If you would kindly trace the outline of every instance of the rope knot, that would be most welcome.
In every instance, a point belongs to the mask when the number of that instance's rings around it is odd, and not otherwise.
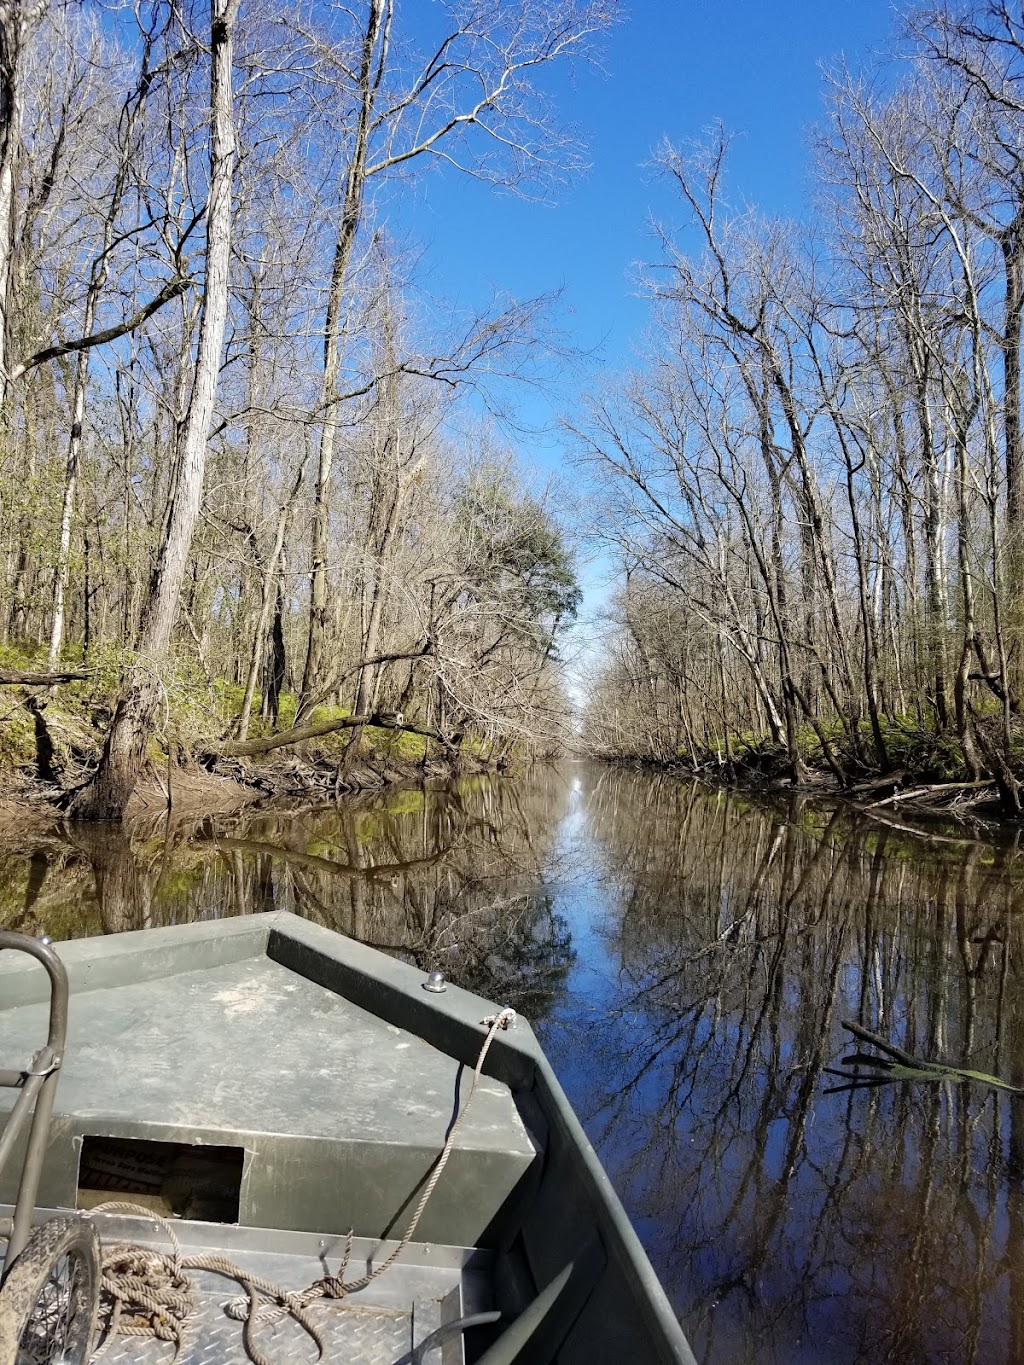
[[[487,1016],[481,1021],[482,1025],[493,1030],[497,1029],[506,1030],[516,1026],[517,1012],[512,1007],[504,1007],[493,1015]]]

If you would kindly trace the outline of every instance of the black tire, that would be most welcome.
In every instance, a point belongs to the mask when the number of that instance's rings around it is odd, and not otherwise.
[[[6,1274],[0,1293],[0,1365],[85,1365],[91,1354],[96,1325],[100,1283],[100,1244],[94,1225],[82,1218],[56,1218],[38,1227]]]

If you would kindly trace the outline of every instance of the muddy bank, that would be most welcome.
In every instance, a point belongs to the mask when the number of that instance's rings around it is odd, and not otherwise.
[[[950,821],[979,830],[1019,829],[1023,818],[1005,781],[994,778],[947,777],[926,766],[915,770],[904,767],[887,773],[863,773],[844,781],[831,771],[808,764],[799,782],[790,778],[781,755],[762,752],[729,760],[696,762],[640,756],[602,756],[600,762],[639,772],[660,773],[689,784],[696,780],[709,786],[763,797],[798,796],[820,800],[832,807],[841,802],[873,820],[894,829],[934,838],[928,827]]]
[[[347,767],[318,754],[292,753],[252,762],[235,759],[221,759],[210,769],[196,762],[148,764],[129,803],[125,824],[129,831],[151,826],[156,821],[169,819],[174,823],[195,823],[207,817],[278,798],[311,798],[326,800],[387,790],[488,771],[487,765],[464,756],[457,762],[439,760],[411,763],[367,753]],[[65,807],[76,786],[46,781],[18,769],[0,774],[0,830],[6,841],[51,831],[66,822]]]
[[[194,820],[206,815],[235,810],[259,798],[260,793],[231,779],[208,774],[197,776],[181,772],[174,775],[171,806],[168,805],[166,782],[149,773],[140,780],[129,806],[126,823],[129,827],[150,822],[156,817],[164,817],[170,812],[176,820]],[[21,773],[7,772],[0,779],[0,836],[9,844],[22,835],[27,838],[52,833],[66,823],[63,807],[68,793],[62,788]]]

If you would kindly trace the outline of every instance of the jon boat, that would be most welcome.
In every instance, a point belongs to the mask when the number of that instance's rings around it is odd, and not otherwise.
[[[285,912],[72,941],[58,947],[70,981],[68,1038],[45,1157],[35,1220],[109,1200],[129,1200],[145,1212],[90,1214],[103,1240],[166,1250],[169,1222],[186,1258],[221,1257],[292,1292],[331,1278],[362,1287],[311,1301],[303,1311],[319,1333],[323,1360],[394,1365],[635,1362],[694,1362],[672,1310],[612,1187],[527,1023],[500,1014],[491,1003],[359,943]],[[0,1065],[36,1053],[46,1036],[49,982],[37,963],[11,952],[0,955]],[[197,1271],[195,1305],[177,1357],[182,1363],[245,1361],[242,1326],[223,1307],[240,1290],[216,1272]],[[273,1362],[314,1361],[319,1347],[291,1314],[263,1309],[249,1326],[260,1357]],[[105,1347],[103,1365],[171,1360],[167,1341],[116,1336]],[[14,1201],[18,1160],[0,1179],[0,1223]],[[447,1155],[410,1240],[403,1237],[443,1153]],[[12,1090],[0,1090],[0,1120],[12,1105]]]

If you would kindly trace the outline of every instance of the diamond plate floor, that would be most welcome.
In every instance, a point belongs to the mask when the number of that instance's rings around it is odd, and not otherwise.
[[[343,1306],[335,1303],[318,1305],[309,1314],[325,1336],[324,1361],[364,1365],[395,1365],[408,1360],[415,1341],[428,1334],[415,1322],[422,1312],[370,1307]],[[178,1360],[179,1365],[233,1365],[250,1360],[242,1343],[242,1324],[227,1317],[222,1306],[229,1294],[201,1294],[199,1311],[189,1324]],[[306,1365],[317,1360],[317,1350],[312,1338],[291,1320],[261,1326],[255,1338],[262,1353],[276,1365]],[[118,1337],[94,1357],[98,1365],[153,1365],[171,1360],[171,1347],[165,1342]],[[437,1325],[437,1304],[433,1314]]]
[[[492,1307],[492,1255],[482,1250],[411,1242],[399,1260],[366,1289],[343,1300],[323,1300],[312,1305],[308,1313],[324,1335],[323,1365],[408,1365],[412,1351],[444,1322]],[[274,1283],[297,1291],[328,1273],[338,1273],[346,1238],[176,1220],[171,1223],[185,1256],[218,1254]],[[189,1321],[176,1365],[240,1365],[250,1359],[243,1344],[242,1323],[226,1315],[223,1306],[243,1293],[236,1281],[208,1271],[189,1271],[196,1287],[197,1311]],[[314,1340],[291,1318],[259,1324],[256,1334],[257,1347],[273,1365],[312,1365],[319,1358]],[[126,1243],[168,1250],[165,1226],[152,1218],[108,1213],[95,1218],[103,1246]],[[170,1365],[174,1353],[171,1344],[153,1339],[117,1337],[108,1341],[93,1358],[97,1365]],[[387,1258],[396,1243],[354,1238],[346,1273],[348,1280],[357,1279]],[[462,1361],[461,1338],[454,1336],[444,1346],[444,1361]],[[439,1365],[441,1350],[430,1350],[426,1365]],[[36,1222],[60,1211],[37,1210]],[[0,1217],[11,1211],[0,1205]]]

